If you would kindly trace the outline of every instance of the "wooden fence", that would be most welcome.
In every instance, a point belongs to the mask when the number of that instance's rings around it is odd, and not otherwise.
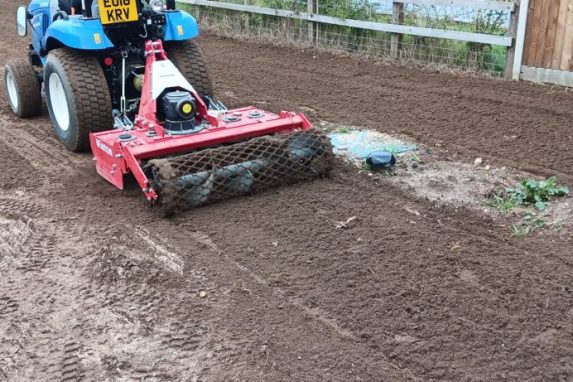
[[[569,86],[573,86],[573,0],[529,0],[527,24],[523,57],[523,65],[521,69],[521,78],[539,82],[546,82]]]
[[[325,15],[319,13],[319,0],[308,0],[307,12],[296,11],[256,6],[252,4],[250,0],[243,0],[243,4],[233,2],[210,0],[178,0],[179,2],[189,4],[212,8],[291,19],[308,21],[309,35],[311,39],[315,38],[318,24],[334,25],[374,31],[392,33],[390,55],[397,58],[402,34],[428,38],[449,39],[487,45],[497,45],[507,47],[507,60],[505,76],[509,78],[519,76],[519,69],[521,65],[521,59],[515,60],[516,54],[520,56],[520,44],[515,37],[519,36],[520,3],[528,0],[508,0],[504,1],[484,0],[393,0],[392,17],[391,23],[376,22],[341,18]],[[414,4],[432,6],[447,6],[481,10],[505,11],[510,13],[510,22],[508,33],[504,36],[455,30],[403,25],[403,13],[405,4]]]
[[[459,40],[472,43],[504,46],[508,48],[505,69],[505,78],[551,83],[573,87],[573,0],[510,0],[506,1],[492,0],[392,0],[392,11],[386,13],[392,16],[390,23],[338,18],[320,14],[319,0],[298,0],[309,3],[305,12],[263,7],[252,5],[252,0],[221,0],[177,0],[184,3],[207,7],[254,14],[259,14],[288,19],[304,20],[308,22],[308,34],[313,44],[319,24],[334,25],[388,33],[392,34],[390,45],[390,55],[398,58],[403,34],[431,38]],[[503,36],[454,30],[404,25],[404,4],[411,4],[459,7],[480,10],[505,11],[510,13],[510,21],[507,34]]]

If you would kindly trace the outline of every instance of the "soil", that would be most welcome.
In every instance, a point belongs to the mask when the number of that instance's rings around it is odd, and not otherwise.
[[[569,231],[539,230],[526,237],[511,237],[507,217],[421,196],[388,177],[371,177],[340,161],[330,177],[207,206],[164,220],[151,213],[136,187],[119,192],[97,175],[90,154],[69,154],[52,131],[47,115],[22,121],[11,114],[2,89],[0,108],[0,160],[2,164],[0,213],[0,381],[270,381],[551,380],[573,380],[573,239]],[[471,164],[477,156],[493,166],[506,166],[543,176],[558,175],[563,182],[573,184],[572,94],[563,89],[409,69],[347,57],[260,45],[207,35],[199,40],[212,72],[217,95],[230,106],[253,104],[272,110],[304,110],[312,120],[368,127],[440,148],[449,161]],[[26,41],[15,37],[13,15],[18,2],[10,0],[0,19],[0,62],[25,53]]]
[[[535,221],[542,222],[544,226],[561,231],[567,236],[573,228],[573,212],[571,197],[553,198],[547,206],[540,210],[530,204],[514,205],[506,210],[492,203],[495,196],[505,195],[508,190],[515,190],[523,179],[543,179],[534,174],[508,166],[486,164],[480,156],[470,163],[452,159],[447,149],[431,147],[412,141],[407,137],[391,135],[354,126],[342,126],[322,121],[318,124],[332,134],[343,136],[358,132],[369,135],[369,144],[378,144],[382,149],[393,151],[397,162],[394,167],[378,169],[367,166],[363,160],[348,152],[348,148],[342,144],[343,149],[339,156],[341,160],[357,167],[360,173],[365,174],[375,181],[379,181],[385,177],[387,182],[400,186],[409,193],[434,202],[436,206],[463,207],[476,210],[489,215],[496,220],[502,212],[507,219],[508,224],[512,227],[524,229]],[[413,209],[415,215],[420,214]]]

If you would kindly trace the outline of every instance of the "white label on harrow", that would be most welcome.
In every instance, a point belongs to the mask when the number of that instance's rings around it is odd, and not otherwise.
[[[96,145],[100,150],[113,157],[113,152],[111,148],[105,144],[99,139],[96,139]]]
[[[195,92],[194,88],[180,72],[170,60],[163,60],[161,61],[157,61],[152,64],[151,71],[151,83],[152,97],[154,100],[158,98],[165,89],[173,87],[174,88],[181,88],[190,92]]]

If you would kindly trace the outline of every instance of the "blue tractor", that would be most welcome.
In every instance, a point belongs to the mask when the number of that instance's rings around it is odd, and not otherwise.
[[[304,114],[284,111],[276,114],[252,106],[229,110],[213,100],[212,84],[200,51],[193,40],[199,33],[197,24],[192,16],[175,8],[175,0],[44,0],[32,0],[28,8],[20,7],[17,13],[18,34],[25,36],[30,26],[32,40],[27,59],[13,59],[5,66],[5,82],[9,102],[14,113],[21,117],[40,115],[44,93],[53,128],[68,150],[81,151],[91,148],[98,174],[119,189],[123,189],[126,176],[133,177],[152,206],[160,207],[165,215],[230,197],[252,193],[266,188],[328,174],[332,165],[332,147],[323,132],[314,130]]]
[[[11,59],[5,67],[5,82],[9,103],[14,113],[23,118],[39,115],[42,109],[42,91],[44,93],[53,128],[68,150],[79,152],[88,149],[90,145],[89,135],[99,131],[133,126],[133,121],[140,104],[145,66],[145,41],[160,40],[170,60],[201,97],[208,101],[213,95],[212,83],[200,51],[193,39],[200,34],[196,20],[186,12],[175,9],[175,0],[32,0],[27,7],[20,7],[17,12],[17,24],[19,36],[25,36],[31,30],[31,42],[27,58]]]

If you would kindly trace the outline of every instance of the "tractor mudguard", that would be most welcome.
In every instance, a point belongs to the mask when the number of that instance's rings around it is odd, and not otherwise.
[[[99,19],[82,19],[79,17],[70,16],[67,20],[61,19],[54,22],[49,26],[43,40],[43,45],[47,51],[63,46],[75,49],[88,50],[102,50],[114,47],[113,43],[106,36],[102,25]]]
[[[99,19],[82,19],[78,17],[69,17],[68,21],[61,19],[54,22],[49,26],[44,36],[43,45],[48,51],[57,47],[65,46],[71,48],[85,50],[102,50],[114,47],[113,43],[106,36],[102,25]],[[180,11],[165,12],[166,17],[165,34],[164,41],[171,41],[186,40],[194,38],[199,35],[199,28],[197,22],[190,14]]]
[[[188,40],[199,36],[199,28],[197,22],[193,16],[183,11],[177,10],[164,13],[166,17],[165,34],[163,40],[166,41],[171,41]]]

